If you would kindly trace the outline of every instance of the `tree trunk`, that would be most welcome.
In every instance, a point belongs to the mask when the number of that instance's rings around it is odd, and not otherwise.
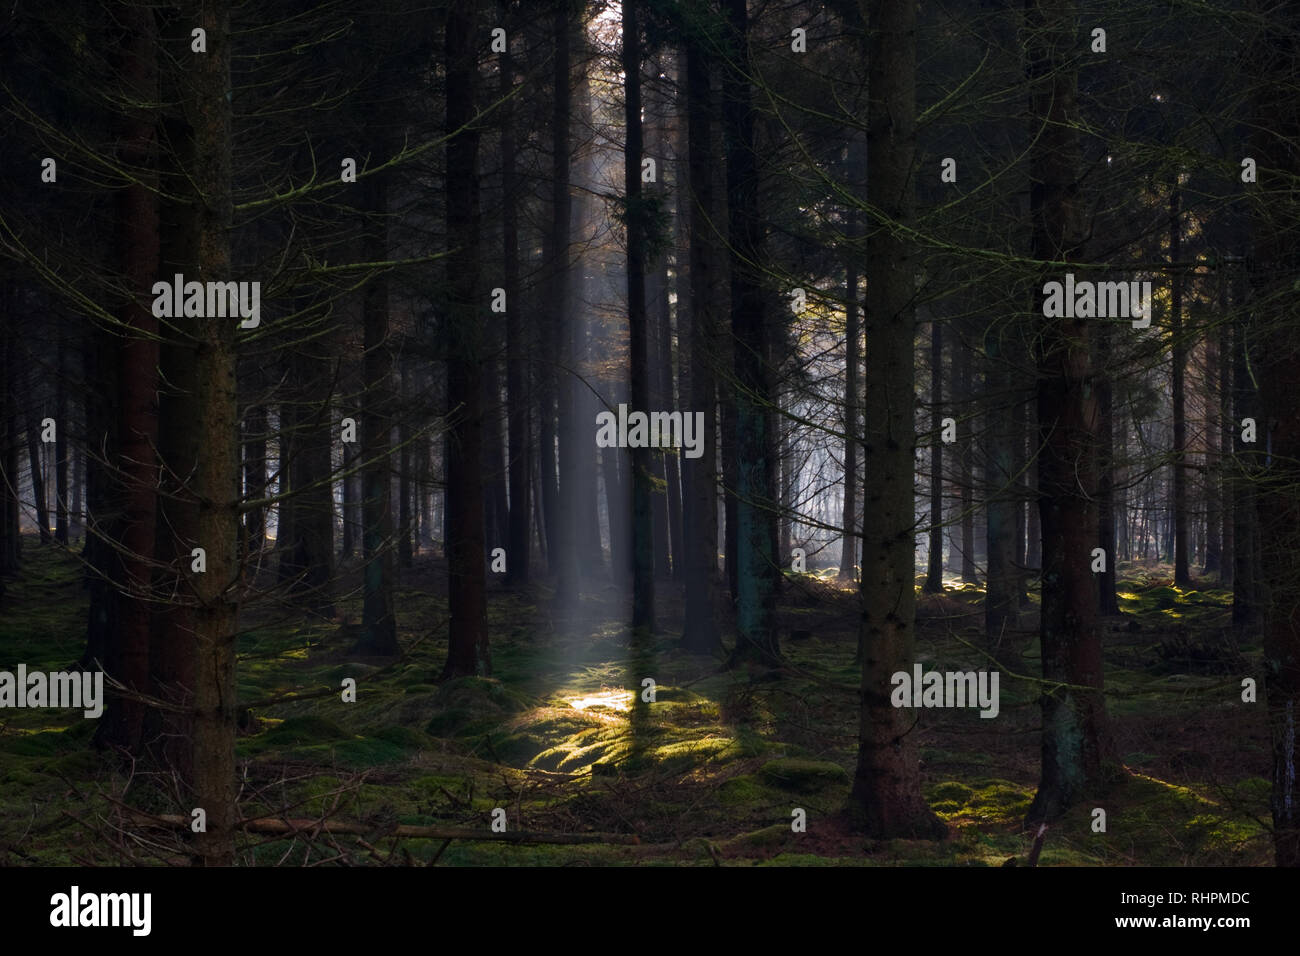
[[[1040,637],[1044,680],[1091,688],[1087,690],[1059,688],[1042,696],[1042,775],[1027,818],[1034,823],[1057,817],[1086,794],[1099,790],[1112,757],[1104,704],[1101,648],[1096,626],[1097,586],[1090,567],[1097,526],[1095,504],[1097,407],[1090,366],[1088,320],[1043,317],[1034,348],[1039,377],[1038,418],[1042,451],[1039,460],[1039,501],[1042,529],[1042,595]],[[1074,8],[1070,0],[1029,0],[1025,13],[1029,36],[1027,68],[1036,139],[1030,158],[1033,258],[1050,262],[1068,261],[1077,255],[1082,234],[1077,203],[1078,117],[1076,102],[1077,76],[1073,65]]]
[[[734,343],[736,446],[736,561],[737,642],[732,660],[774,665],[779,655],[774,622],[776,594],[773,575],[778,557],[773,553],[776,511],[770,480],[774,463],[770,459],[769,410],[772,406],[767,370],[769,333],[759,270],[761,236],[754,112],[751,101],[748,45],[749,35],[747,0],[727,0],[726,11],[730,29],[730,58],[723,82],[731,277],[731,323]]]
[[[0,385],[0,423],[3,427],[3,442],[0,446],[0,586],[4,586],[2,577],[17,575],[21,565],[21,542],[18,493],[19,477],[18,450],[20,445],[16,378],[18,372],[14,282],[0,277],[0,350],[4,351],[0,358],[3,381]],[[91,403],[87,417],[93,413],[95,403]],[[84,360],[90,361],[88,349]],[[96,608],[92,602],[92,615]]]
[[[1176,169],[1170,199],[1170,233],[1171,290],[1170,298],[1172,382],[1173,456],[1173,504],[1175,586],[1188,587],[1191,583],[1188,547],[1188,516],[1186,460],[1185,372],[1187,360],[1187,348],[1182,336],[1182,274],[1178,264],[1181,254],[1181,234],[1179,173]]]
[[[403,410],[397,424],[399,451],[398,485],[397,550],[397,563],[400,568],[410,568],[413,563],[413,546],[411,469],[412,465],[410,442],[410,415],[407,410],[410,393],[408,385],[408,375],[407,362],[399,358],[398,386],[399,390],[397,407]],[[486,467],[486,461],[481,467]]]
[[[394,570],[393,551],[393,519],[391,505],[392,354],[389,342],[389,289],[387,277],[382,273],[371,278],[364,291],[362,307],[364,344],[363,364],[364,390],[362,401],[362,506],[363,609],[362,632],[355,652],[375,656],[391,656],[399,653],[393,597]],[[388,243],[384,221],[388,204],[387,172],[370,175],[365,186],[368,211],[376,216],[368,225],[367,252],[372,262],[386,259]]]
[[[1254,351],[1254,315],[1246,308],[1245,263],[1235,267],[1233,299],[1235,305],[1244,311],[1236,323],[1233,336],[1233,406],[1232,428],[1234,445],[1233,500],[1234,527],[1232,623],[1239,642],[1254,639],[1259,617],[1256,585],[1259,545],[1259,522],[1255,506],[1254,480],[1260,467],[1259,441],[1253,444],[1243,441],[1243,420],[1253,418],[1259,431],[1263,431],[1254,382],[1247,359],[1248,351]]]
[[[1007,629],[1017,627],[1019,608],[1014,537],[1018,504],[1014,474],[1016,445],[1022,437],[1015,429],[1011,408],[1015,392],[1012,372],[1015,353],[1002,341],[1007,331],[991,323],[984,340],[984,350],[987,357],[985,379],[987,383],[985,409],[987,444],[985,474],[987,563],[986,570],[985,633],[990,642],[998,645]]]
[[[1264,636],[1264,673],[1273,762],[1271,804],[1276,865],[1300,867],[1300,782],[1297,778],[1297,719],[1300,708],[1300,633],[1296,625],[1296,609],[1300,604],[1300,394],[1300,333],[1296,329],[1292,285],[1299,269],[1300,206],[1292,189],[1257,191],[1260,187],[1248,187],[1253,203],[1255,303],[1250,322],[1259,338],[1246,343],[1261,382],[1257,409],[1267,415],[1257,419],[1264,460],[1254,469],[1257,492],[1259,552],[1253,557],[1257,600]],[[1300,135],[1300,109],[1292,92],[1275,78],[1295,64],[1300,17],[1292,7],[1281,7],[1269,18],[1248,59],[1255,93],[1250,149],[1258,164],[1261,183],[1295,183],[1300,167],[1294,145]]]
[[[549,299],[551,333],[558,346],[555,362],[558,442],[558,491],[554,501],[547,500],[548,520],[554,518],[551,559],[556,588],[553,600],[558,608],[570,609],[578,605],[581,589],[579,513],[590,503],[581,501],[578,442],[593,442],[584,421],[579,429],[576,362],[579,346],[576,316],[569,310],[571,279],[571,220],[572,216],[570,134],[572,116],[571,33],[573,29],[568,5],[561,0],[556,6],[553,27],[555,50],[552,128],[552,195],[548,261],[550,266]]]
[[[1220,325],[1219,344],[1219,390],[1217,415],[1220,423],[1219,463],[1217,492],[1219,496],[1222,525],[1222,552],[1219,586],[1225,589],[1232,588],[1234,579],[1235,529],[1234,495],[1235,481],[1231,468],[1233,457],[1233,446],[1236,427],[1233,421],[1232,336],[1230,324],[1225,322]],[[1225,315],[1229,310],[1228,284],[1225,280],[1223,300]]]
[[[858,525],[857,507],[858,459],[861,447],[858,441],[860,392],[859,367],[861,356],[858,298],[859,273],[855,254],[850,253],[845,264],[845,374],[844,417],[845,439],[843,451],[843,506],[840,566],[838,576],[841,581],[853,581],[857,575]],[[857,238],[858,211],[855,205],[847,213],[847,233],[850,238]],[[856,137],[849,143],[850,169],[856,171]],[[860,188],[854,180],[850,187]]]
[[[672,409],[671,392],[671,360],[664,340],[668,334],[667,309],[668,311],[666,260],[661,255],[651,266],[646,275],[648,354],[653,359],[647,371],[649,396],[647,409]],[[655,575],[660,578],[670,578],[672,563],[669,535],[670,526],[667,489],[667,460],[670,456],[669,450],[653,449],[650,455],[653,482],[652,505],[652,531]],[[668,379],[669,387],[665,388],[665,379]]]
[[[66,548],[69,542],[68,508],[68,430],[71,425],[68,419],[67,381],[68,377],[66,340],[63,323],[59,322],[56,326],[58,332],[57,359],[58,375],[56,383],[56,422],[57,426],[55,448],[56,518],[55,539]]]
[[[960,573],[963,583],[978,583],[975,558],[974,503],[974,450],[972,441],[962,442],[960,457],[961,477],[960,495],[961,525]],[[974,397],[972,377],[972,358],[967,350],[961,349],[958,371],[960,391],[964,405],[969,405]],[[968,427],[973,430],[974,422]]]
[[[1203,572],[1207,575],[1221,575],[1222,565],[1222,520],[1220,509],[1219,485],[1222,479],[1219,451],[1220,435],[1225,423],[1217,417],[1217,404],[1215,390],[1218,386],[1220,357],[1219,347],[1221,335],[1206,338],[1205,407],[1206,448],[1205,459],[1205,478],[1202,484],[1206,509],[1206,539]]]
[[[206,573],[193,575],[197,605],[194,611],[194,717],[191,741],[195,805],[206,810],[206,832],[194,835],[195,856],[205,865],[230,865],[234,860],[234,829],[238,816],[236,805],[235,741],[237,701],[235,642],[237,633],[239,454],[236,390],[235,321],[201,320],[193,330],[195,354],[194,401],[201,413],[191,424],[201,450],[190,486],[198,505],[197,539],[206,551]],[[230,272],[231,154],[229,11],[227,5],[187,4],[188,21],[207,30],[208,54],[185,60],[185,81],[180,85],[184,109],[194,128],[192,179],[201,202],[190,206],[199,275],[227,278]]]
[[[516,145],[514,105],[512,100],[504,103],[502,109],[503,252],[504,284],[508,306],[506,322],[507,454],[509,504],[506,583],[514,585],[527,583],[530,576],[530,484],[532,445],[530,439],[531,422],[529,408],[530,398],[524,322],[519,279],[519,188],[516,167]],[[504,97],[517,82],[509,49],[501,57],[501,93]]]
[[[891,706],[892,674],[912,669],[915,635],[914,544],[914,329],[916,250],[904,230],[910,229],[915,206],[912,172],[916,141],[915,80],[916,5],[886,2],[862,4],[864,20],[869,24],[867,147],[867,202],[872,210],[866,256],[865,361],[863,539],[859,636],[862,658],[858,761],[850,797],[850,813],[862,829],[874,838],[943,836],[946,828],[929,809],[922,795],[913,712]]]
[[[721,648],[714,607],[717,578],[717,406],[714,368],[718,313],[714,303],[716,260],[710,222],[716,218],[712,184],[713,150],[711,76],[707,49],[695,39],[686,45],[686,85],[689,150],[689,274],[690,278],[689,391],[686,414],[703,413],[705,426],[699,458],[683,457],[683,510],[686,575],[682,646],[691,653],[708,654]]]
[[[330,447],[336,428],[329,415],[332,369],[328,355],[315,352],[327,344],[317,340],[297,346],[290,359],[298,406],[295,415],[297,432],[295,436],[290,485],[294,492],[293,538],[288,542],[291,552],[289,561],[294,577],[293,591],[313,613],[332,618],[334,611],[330,588],[333,576],[333,533],[334,515],[331,476],[332,470]]]
[[[244,461],[244,488],[247,499],[254,501],[265,498],[267,489],[266,468],[268,421],[266,404],[259,403],[249,406],[246,415],[243,447]],[[245,512],[245,548],[248,559],[260,565],[262,552],[266,542],[266,507],[259,505],[250,505]]]
[[[159,323],[145,302],[159,271],[160,241],[155,174],[157,151],[154,116],[147,108],[121,118],[119,156],[141,181],[124,188],[118,195],[118,222],[123,276],[131,297],[120,305],[119,315],[125,328],[118,350],[115,451],[110,479],[112,490],[112,538],[117,549],[109,566],[115,567],[115,606],[103,664],[107,673],[135,691],[151,693],[150,645],[153,608],[149,600],[154,555],[158,476],[154,451],[160,445],[158,410]],[[122,75],[131,99],[139,104],[158,101],[157,34],[153,16],[147,9],[124,7],[124,35],[120,51]],[[96,733],[98,746],[120,748],[137,757],[144,749],[145,706],[137,700],[114,696]]]
[[[1114,504],[1115,492],[1113,391],[1111,365],[1111,330],[1108,324],[1099,325],[1097,336],[1099,373],[1097,377],[1098,417],[1098,542],[1104,553],[1105,567],[1098,577],[1099,598],[1098,611],[1103,616],[1119,615],[1120,611],[1116,591],[1116,568],[1119,558],[1116,549]]]
[[[642,133],[641,116],[641,69],[639,0],[624,0],[622,7],[623,19],[622,60],[625,88],[625,128],[624,177],[626,212],[627,258],[627,300],[629,331],[630,405],[634,410],[649,410],[649,346],[645,278],[646,256],[646,214],[641,187]],[[650,448],[640,447],[631,451],[633,590],[632,628],[634,636],[647,637],[654,629],[654,548],[652,514],[652,468]]]
[[[924,591],[931,593],[940,593],[944,590],[942,544],[943,540],[942,451],[942,376],[941,372],[943,339],[941,324],[933,317],[930,322],[930,425],[931,435],[929,493],[929,510],[930,528],[928,538],[928,565]]]
[[[481,363],[483,355],[479,269],[479,218],[477,169],[479,133],[468,126],[475,114],[475,83],[477,75],[474,4],[468,0],[453,0],[447,14],[446,43],[447,85],[446,121],[449,138],[447,145],[446,201],[448,234],[457,237],[458,246],[448,258],[450,302],[448,312],[447,384],[449,403],[461,403],[448,428],[446,475],[448,527],[449,647],[443,678],[491,675],[491,661],[486,616],[486,557],[484,537],[484,488],[481,470],[483,431]]]

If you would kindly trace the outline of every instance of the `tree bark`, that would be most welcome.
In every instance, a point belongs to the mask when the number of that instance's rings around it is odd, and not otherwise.
[[[479,284],[479,217],[477,169],[479,132],[468,125],[475,114],[475,83],[477,75],[474,4],[469,0],[453,0],[448,10],[446,34],[447,91],[446,122],[448,132],[446,190],[447,228],[459,245],[448,258],[450,302],[448,312],[447,383],[449,402],[461,406],[452,416],[448,431],[446,472],[448,528],[449,646],[443,678],[491,675],[491,660],[486,615],[486,558],[484,536],[484,489],[481,469],[483,436],[482,383],[482,330],[478,313],[482,305]]]
[[[933,317],[930,322],[930,416],[931,436],[929,490],[929,510],[930,528],[928,538],[928,565],[924,591],[931,593],[940,593],[944,590],[943,579],[943,515],[942,474],[943,460],[941,435],[942,427],[942,375],[941,371],[943,342],[942,325]]]
[[[916,7],[913,3],[864,2],[861,13],[869,25],[867,145],[867,200],[873,212],[867,235],[865,333],[867,345],[865,366],[863,536],[859,637],[862,659],[858,760],[849,801],[850,816],[873,838],[938,838],[947,831],[923,799],[914,727],[917,714],[891,705],[892,674],[912,669],[915,636],[914,541],[914,361],[916,249],[905,233],[914,219],[915,189],[912,171],[916,145],[915,73],[916,55]]]
[[[1185,374],[1187,359],[1187,349],[1182,332],[1182,274],[1178,265],[1181,255],[1181,193],[1178,181],[1179,171],[1175,169],[1173,186],[1171,191],[1169,232],[1171,273],[1171,291],[1170,295],[1173,435],[1172,461],[1175,586],[1188,587],[1191,583],[1188,547],[1188,517],[1186,455]]]
[[[1051,819],[1103,784],[1112,755],[1104,705],[1101,648],[1096,626],[1097,588],[1090,566],[1097,525],[1095,504],[1097,405],[1090,364],[1088,320],[1043,317],[1034,348],[1039,377],[1038,418],[1042,448],[1039,460],[1039,506],[1042,529],[1042,598],[1040,636],[1044,680],[1090,688],[1086,690],[1056,688],[1042,696],[1042,774],[1027,820],[1035,823]],[[1057,263],[1075,258],[1082,242],[1076,167],[1079,155],[1076,69],[1073,60],[1074,12],[1071,0],[1029,0],[1025,11],[1029,38],[1027,72],[1031,87],[1030,111],[1037,138],[1030,157],[1031,183],[1032,255],[1040,261]],[[1043,274],[1055,274],[1055,267],[1044,267]]]
[[[717,455],[717,410],[714,350],[719,315],[714,305],[716,260],[710,222],[716,218],[712,184],[712,167],[715,147],[712,131],[711,73],[707,51],[699,40],[692,40],[686,47],[687,122],[688,126],[690,327],[689,332],[689,400],[686,414],[703,413],[705,426],[699,458],[683,458],[683,510],[686,575],[682,646],[692,653],[709,654],[721,648],[714,607],[718,575]]]
[[[774,472],[769,411],[772,407],[766,363],[769,357],[769,335],[759,274],[761,231],[759,220],[758,168],[755,150],[755,122],[748,66],[749,21],[746,0],[727,0],[726,11],[730,33],[730,57],[723,83],[731,278],[731,317],[735,379],[736,540],[735,551],[737,638],[732,660],[772,665],[780,658],[774,623],[776,594],[773,572],[777,565],[774,543],[777,512],[770,480]]]
[[[393,597],[394,570],[393,551],[393,519],[391,505],[392,352],[389,343],[389,284],[382,273],[371,278],[364,291],[362,305],[364,345],[363,363],[364,389],[362,401],[362,512],[363,606],[362,633],[355,651],[364,655],[391,656],[399,653]],[[365,198],[368,211],[376,216],[368,226],[367,249],[372,261],[382,261],[387,255],[386,215],[388,203],[387,173],[381,172],[367,177]]]
[[[112,633],[108,635],[104,670],[131,689],[151,693],[150,645],[153,608],[149,600],[154,547],[158,478],[155,450],[160,445],[158,409],[159,322],[145,303],[160,266],[159,216],[155,198],[157,146],[154,116],[145,108],[121,117],[121,161],[141,179],[119,192],[118,217],[122,270],[131,298],[122,304],[119,314],[126,330],[118,350],[115,453],[109,478],[113,491],[113,529],[116,594]],[[132,101],[140,104],[158,101],[157,32],[151,11],[131,6],[123,8],[121,71]],[[133,755],[144,753],[145,705],[123,697],[112,699],[95,736],[98,746],[120,748]]]
[[[625,129],[624,174],[627,247],[627,301],[629,330],[630,402],[632,409],[649,411],[649,345],[646,303],[646,214],[641,186],[642,135],[641,114],[641,45],[638,0],[623,0],[622,62],[625,88]],[[643,638],[653,632],[655,625],[654,545],[652,503],[652,465],[649,447],[632,448],[632,530],[633,586],[632,631]]]
[[[507,461],[509,503],[506,583],[513,585],[528,583],[530,575],[530,528],[531,516],[530,485],[532,445],[530,440],[529,379],[525,355],[526,345],[519,277],[519,179],[517,169],[514,101],[507,101],[502,108],[503,252],[504,279],[508,308],[506,319]],[[508,47],[501,59],[501,96],[508,94],[517,82],[513,62]]]
[[[861,338],[859,320],[859,272],[855,254],[852,250],[845,263],[845,374],[844,417],[845,439],[843,451],[843,505],[840,566],[838,576],[841,581],[852,581],[857,577],[858,525],[857,505],[858,463],[860,444],[857,438],[859,426]],[[847,233],[850,239],[857,239],[858,210],[853,206],[847,213]],[[857,136],[849,143],[851,177],[857,168]],[[860,188],[856,182],[851,180],[853,188]]]

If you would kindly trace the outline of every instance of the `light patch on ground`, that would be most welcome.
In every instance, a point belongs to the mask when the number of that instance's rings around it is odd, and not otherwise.
[[[566,698],[566,702],[574,709],[581,711],[591,708],[603,707],[618,711],[630,711],[634,697],[634,691],[620,689],[602,689],[600,693],[579,697]]]

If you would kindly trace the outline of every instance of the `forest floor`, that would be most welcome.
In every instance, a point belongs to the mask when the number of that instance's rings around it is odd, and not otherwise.
[[[919,597],[917,659],[929,670],[1000,670],[1000,714],[987,720],[975,710],[918,710],[917,736],[925,796],[950,828],[946,841],[869,841],[847,829],[842,817],[856,754],[856,618],[853,595],[826,573],[789,576],[779,611],[781,646],[789,665],[780,673],[753,675],[675,649],[683,611],[678,586],[658,582],[658,625],[651,660],[630,672],[626,594],[608,586],[587,595],[571,615],[552,614],[544,585],[509,590],[494,582],[488,598],[493,678],[438,681],[446,652],[446,566],[419,557],[403,574],[396,601],[403,656],[394,662],[352,656],[360,612],[359,590],[338,601],[333,619],[315,619],[288,608],[249,608],[241,621],[239,691],[241,702],[319,691],[321,695],[246,709],[238,745],[243,815],[345,821],[365,827],[359,836],[306,831],[289,836],[247,834],[240,860],[254,864],[624,865],[998,865],[1024,859],[1034,835],[1021,826],[1039,777],[1039,715],[1037,674],[1036,594],[1022,613],[1025,628],[1000,642],[989,665],[982,633],[982,589],[952,581],[946,593]],[[1241,702],[1242,677],[1262,679],[1258,646],[1235,647],[1229,626],[1231,594],[1199,581],[1196,591],[1173,588],[1163,569],[1120,568],[1122,617],[1104,620],[1107,704],[1123,774],[1096,805],[1106,811],[1106,832],[1094,832],[1094,804],[1076,807],[1049,829],[1039,865],[1269,865],[1269,750],[1263,704]],[[189,815],[170,778],[91,748],[95,723],[65,709],[0,711],[0,865],[174,863],[185,859],[179,830],[149,823],[131,811]],[[76,557],[24,541],[24,578],[9,582],[9,610],[0,621],[0,669],[67,670],[83,653],[87,602]],[[488,829],[493,809],[504,809],[509,832],[636,834],[637,845],[515,844],[393,836],[397,824]],[[644,676],[655,680],[655,703],[634,709]],[[343,703],[339,689],[344,678],[357,678],[356,703]],[[806,810],[807,831],[791,832],[793,809]]]

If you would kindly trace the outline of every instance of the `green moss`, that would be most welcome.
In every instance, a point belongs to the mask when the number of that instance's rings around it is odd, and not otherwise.
[[[292,745],[316,743],[343,739],[352,736],[328,718],[313,715],[288,719],[264,733],[262,743],[269,745]]]
[[[783,789],[803,791],[844,784],[848,783],[848,773],[839,765],[831,762],[792,758],[783,758],[770,761],[763,765],[759,772],[764,780]]]
[[[720,803],[726,806],[754,805],[769,801],[771,797],[771,793],[756,775],[741,775],[727,780],[718,788],[718,798]]]
[[[68,742],[61,733],[47,732],[28,733],[0,738],[0,750],[18,756],[54,756],[67,748]]]
[[[975,778],[969,785],[958,781],[946,781],[928,789],[932,809],[940,816],[948,821],[967,822],[1008,823],[1021,821],[1032,802],[1032,790],[1004,780],[989,778]]]
[[[426,727],[427,732],[437,737],[451,737],[481,734],[501,724],[508,717],[528,708],[531,703],[527,696],[507,687],[498,680],[475,677],[467,677],[445,683],[436,691],[431,702],[435,711]]]
[[[106,765],[105,757],[93,751],[83,750],[67,754],[51,761],[44,765],[45,772],[71,780],[83,780],[91,778],[104,769]]]
[[[430,747],[432,742],[428,736],[413,728],[401,726],[387,726],[370,733],[375,739],[391,743],[405,750],[420,750]]]

